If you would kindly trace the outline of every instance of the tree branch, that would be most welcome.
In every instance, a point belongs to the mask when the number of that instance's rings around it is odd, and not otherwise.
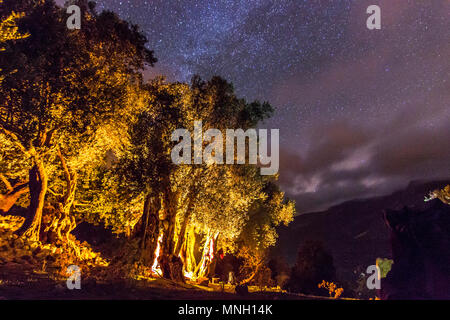
[[[62,153],[60,146],[58,146],[58,156],[61,162],[63,168],[64,174],[67,184],[67,189],[64,196],[64,206],[69,206],[69,207],[73,204],[74,198],[74,194],[76,186],[77,176],[76,172],[72,172],[67,165],[67,164]]]
[[[61,162],[63,169],[65,178],[68,183],[70,183],[71,179],[71,174],[68,167],[66,162],[62,154],[61,149],[62,148],[58,147],[57,152],[58,152],[58,156]]]
[[[31,151],[24,147],[24,146],[20,141],[16,134],[9,130],[8,130],[2,126],[0,126],[0,132],[1,132],[12,139],[14,143],[25,155],[30,156],[31,156]]]
[[[5,185],[8,190],[8,192],[10,192],[14,189],[13,188],[11,184],[6,177],[2,174],[0,174],[0,178]]]

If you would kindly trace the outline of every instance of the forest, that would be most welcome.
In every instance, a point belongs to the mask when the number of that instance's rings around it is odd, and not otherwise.
[[[214,276],[218,257],[229,254],[242,261],[241,272],[237,276],[241,284],[250,283],[265,265],[268,250],[277,240],[276,226],[286,225],[294,218],[295,206],[277,186],[277,176],[262,176],[257,164],[227,165],[204,164],[176,165],[171,160],[171,151],[174,146],[171,135],[175,129],[186,128],[191,131],[195,120],[202,119],[204,129],[215,128],[220,130],[253,128],[272,115],[273,109],[267,102],[248,102],[236,96],[233,85],[220,77],[204,80],[196,75],[190,83],[168,83],[162,76],[151,80],[144,80],[144,70],[158,63],[154,53],[146,47],[147,40],[138,27],[122,20],[114,12],[97,13],[92,2],[78,1],[83,13],[81,30],[69,30],[66,26],[67,13],[51,1],[14,1],[4,0],[2,4],[0,32],[1,47],[0,128],[1,153],[0,158],[1,189],[0,210],[3,216],[20,217],[18,228],[12,228],[11,241],[19,241],[34,252],[45,248],[61,256],[53,263],[62,275],[68,265],[93,266],[106,265],[121,277],[137,276],[160,277],[181,282]],[[86,244],[79,242],[71,232],[83,223],[100,226],[122,240],[107,262]]]

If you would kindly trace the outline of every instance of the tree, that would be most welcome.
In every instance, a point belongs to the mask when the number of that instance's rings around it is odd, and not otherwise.
[[[148,84],[146,88],[149,95],[149,104],[130,125],[130,147],[123,158],[118,160],[119,175],[126,194],[144,199],[143,214],[133,230],[134,238],[140,241],[142,260],[148,264],[157,259],[162,261],[162,274],[168,274],[170,267],[163,267],[164,261],[173,261],[180,257],[183,263],[185,274],[195,277],[212,276],[217,258],[216,252],[221,248],[225,250],[236,250],[238,240],[250,218],[249,213],[256,201],[269,198],[263,190],[265,183],[259,174],[256,166],[210,165],[174,165],[170,157],[171,151],[175,144],[170,137],[175,129],[184,128],[193,131],[194,120],[202,119],[204,128],[216,128],[223,131],[229,128],[248,128],[269,114],[271,109],[269,104],[256,102],[249,104],[235,96],[233,86],[217,76],[206,82],[195,76],[190,86],[182,83],[169,84],[159,79]],[[271,215],[275,210],[268,210],[266,214]],[[259,210],[260,216],[264,215],[263,210]],[[160,256],[155,257],[156,250]]]
[[[184,228],[178,238],[182,246],[181,256],[185,263],[185,270],[194,277],[213,276],[219,249],[225,252],[237,252],[243,241],[242,235],[249,230],[253,233],[255,225],[251,223],[253,217],[251,212],[269,198],[264,189],[265,184],[264,180],[257,171],[257,167],[253,165],[236,166],[232,165],[222,165],[218,166],[206,166],[201,177],[202,184],[196,186],[196,191],[188,193],[197,195],[192,198],[192,210],[187,211],[184,217],[184,224],[189,224],[190,228],[184,233]],[[245,130],[253,127],[272,114],[272,107],[267,103],[261,103],[257,101],[250,103],[236,97],[233,86],[219,77],[213,77],[208,83],[194,76],[192,83],[194,114],[198,114],[197,119],[203,119],[203,126],[207,128],[217,128],[223,132],[229,128],[241,128]],[[269,217],[273,212],[269,210],[264,213]],[[248,247],[256,254],[255,247]],[[272,231],[268,228],[260,232]],[[199,237],[202,245],[198,245]],[[264,216],[263,209],[260,215]],[[202,253],[198,255],[199,248]]]
[[[224,134],[226,129],[251,129],[272,114],[273,108],[266,102],[248,102],[237,97],[231,84],[219,77],[204,81],[195,76],[191,83],[167,83],[162,78],[144,83],[142,72],[146,65],[152,66],[156,61],[152,52],[145,47],[146,40],[137,27],[122,20],[109,11],[99,13],[85,0],[71,1],[82,9],[82,30],[67,30],[65,22],[66,12],[49,0],[4,0],[5,12],[22,12],[19,29],[30,36],[19,41],[4,42],[6,49],[0,56],[0,65],[6,75],[0,85],[0,177],[2,181],[1,210],[6,212],[18,201],[28,209],[28,215],[18,233],[30,239],[50,242],[69,241],[69,233],[80,220],[107,224],[116,232],[127,233],[131,244],[139,244],[130,253],[146,264],[160,270],[165,277],[183,281],[181,270],[195,278],[213,276],[219,250],[238,254],[242,247],[251,255],[265,259],[266,250],[276,242],[276,226],[291,222],[295,204],[286,200],[276,185],[276,178],[260,177],[258,165],[217,165],[211,164],[175,165],[170,156],[175,143],[172,139],[174,129],[186,128],[192,132],[195,120],[202,120],[204,129],[215,128]],[[26,191],[30,194],[27,202],[19,199]]]
[[[430,193],[429,197],[424,200],[429,201],[437,198],[438,199],[442,201],[443,203],[450,204],[450,185],[447,185],[446,187],[441,190],[434,190],[434,191]]]
[[[147,108],[142,111],[130,126],[130,148],[125,156],[118,164],[123,180],[123,186],[128,192],[136,197],[142,195],[144,200],[143,213],[133,232],[133,237],[140,239],[144,261],[153,262],[153,254],[160,239],[162,255],[168,257],[173,249],[174,226],[176,215],[176,210],[179,194],[171,184],[171,173],[176,169],[171,160],[169,151],[172,143],[170,139],[171,134],[181,123],[181,116],[179,107],[183,102],[184,97],[180,94],[183,90],[183,85],[165,85],[157,80],[147,86],[151,99]]]
[[[105,12],[99,15],[89,10],[86,1],[76,2],[82,7],[85,21],[81,31],[70,31],[65,26],[65,12],[51,1],[23,1],[5,1],[6,7],[26,13],[20,25],[30,36],[6,51],[1,57],[1,66],[6,65],[6,70],[18,70],[14,74],[5,78],[1,86],[0,113],[0,131],[22,151],[24,161],[31,158],[32,166],[29,171],[29,183],[30,195],[29,216],[18,233],[35,240],[39,239],[43,211],[48,189],[54,172],[61,172],[66,185],[63,192],[55,193],[54,199],[57,203],[54,209],[57,219],[49,224],[56,226],[61,225],[58,220],[67,220],[73,206],[78,178],[77,169],[83,165],[83,161],[77,161],[86,157],[80,153],[86,145],[93,143],[92,138],[102,124],[113,118],[116,112],[126,106],[127,89],[132,81],[141,81],[141,71],[145,63],[152,65],[155,61],[150,50],[145,48],[146,39],[138,30],[136,26],[131,26],[110,12]]]
[[[293,219],[295,211],[295,204],[291,201],[286,201],[283,193],[275,183],[276,178],[259,177],[263,186],[261,191],[264,196],[254,202],[248,213],[248,219],[239,237],[239,249],[236,255],[245,260],[250,260],[245,272],[246,276],[242,279],[243,284],[251,282],[261,269],[267,263],[266,258],[268,249],[275,244],[278,236],[275,228],[281,224],[288,225]]]
[[[23,17],[25,15],[22,13],[17,13],[13,11],[8,14],[9,15],[4,16],[4,10],[0,11],[1,16],[0,25],[0,51],[4,51],[5,49],[3,46],[4,43],[8,41],[18,40],[26,38],[30,35],[28,34],[22,34],[18,31],[17,20]],[[0,75],[0,84],[4,77],[5,76]],[[3,1],[0,0],[0,6],[3,6]],[[0,73],[2,70],[0,68]]]
[[[285,286],[287,283],[290,277],[291,268],[289,266],[284,256],[277,256],[273,258],[268,262],[268,266],[272,272],[271,276],[275,281],[277,286],[281,288],[285,288]]]
[[[292,269],[291,276],[287,286],[290,291],[299,292],[306,294],[321,294],[318,285],[324,280],[330,282],[335,280],[335,269],[332,256],[326,251],[320,242],[312,241],[308,241],[300,247],[298,254],[296,263]]]

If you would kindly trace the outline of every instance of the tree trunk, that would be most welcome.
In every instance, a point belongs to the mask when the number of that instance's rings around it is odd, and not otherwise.
[[[218,252],[217,245],[218,247],[218,242],[219,234],[217,233],[213,239],[213,246],[212,259],[211,259],[209,264],[208,269],[207,277],[212,278],[215,276],[215,272],[218,259],[219,256],[217,252]]]
[[[140,244],[140,258],[144,264],[151,266],[155,259],[155,252],[157,245],[159,233],[160,232],[159,223],[158,213],[160,208],[159,199],[148,193],[145,200],[144,205],[143,215],[134,228],[132,237],[139,240]]]
[[[160,218],[161,220],[161,226],[162,238],[160,256],[160,265],[164,278],[171,279],[175,281],[180,281],[185,282],[182,273],[182,261],[178,256],[174,254],[175,245],[174,244],[177,202],[177,193],[172,192],[168,187],[162,196],[162,205]]]
[[[197,241],[198,236],[195,231],[195,226],[187,226],[187,230],[185,235],[183,244],[180,251],[180,255],[184,265],[184,270],[190,278],[194,278],[194,273],[198,263],[196,262],[201,259],[199,244],[198,246],[199,241]]]
[[[213,272],[210,267],[212,266],[215,258],[217,245],[216,243],[218,238],[218,233],[214,234],[214,235],[209,231],[207,235],[202,254],[202,258],[200,262],[197,266],[194,272],[194,276],[198,278],[205,277],[210,277]]]
[[[71,210],[74,200],[77,181],[76,178],[68,183],[69,187],[68,194],[69,195],[64,201],[57,204],[57,208],[49,207],[45,208],[44,213],[43,224],[45,224],[44,230],[41,233],[40,237],[41,241],[50,243],[65,242],[70,242],[69,234],[76,228],[76,222],[75,217],[71,214]],[[45,219],[47,215],[49,219]]]
[[[183,219],[182,224],[178,233],[177,239],[174,251],[174,256],[179,256],[181,251],[181,249],[185,241],[185,239],[187,232],[187,227],[189,223],[191,213],[193,208],[194,202],[193,197],[190,197],[188,207],[184,215]]]
[[[79,255],[79,248],[69,239],[70,232],[76,228],[76,222],[75,217],[71,215],[71,211],[75,198],[78,176],[76,172],[70,169],[67,165],[60,148],[58,148],[58,156],[61,162],[66,182],[66,188],[63,196],[56,205],[56,208],[49,206],[44,209],[43,225],[43,229],[40,235],[41,242],[56,243],[61,244],[65,242],[71,244],[77,255]]]
[[[185,238],[187,234],[187,228],[190,221],[190,217],[194,208],[197,192],[197,187],[195,183],[196,178],[197,180],[198,174],[195,174],[193,178],[194,182],[190,191],[190,196],[188,196],[189,202],[183,218],[182,224],[178,233],[176,245],[174,251],[174,255],[179,256],[180,256],[180,253],[181,249],[185,242]],[[181,257],[183,261],[183,259],[185,258]]]
[[[174,252],[174,245],[175,227],[176,219],[177,199],[176,194],[170,190],[166,190],[162,196],[162,208],[160,218],[162,226],[163,240],[161,246],[161,255],[171,256]]]
[[[253,280],[257,274],[261,266],[258,265],[254,271],[245,279],[239,282],[240,285],[244,285],[247,284]]]
[[[20,182],[12,186],[6,178],[1,175],[0,176],[4,182],[8,189],[7,193],[5,194],[0,194],[0,214],[3,214],[8,212],[13,206],[17,201],[21,195],[28,191],[28,182]]]
[[[40,232],[44,203],[48,185],[48,179],[44,163],[37,157],[35,157],[35,163],[29,172],[29,182],[30,198],[29,213],[22,227],[15,232],[19,235],[25,237],[31,240],[38,241]]]

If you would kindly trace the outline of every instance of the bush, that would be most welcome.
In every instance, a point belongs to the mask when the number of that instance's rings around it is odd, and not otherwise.
[[[273,280],[274,278],[275,284],[275,285],[281,287],[279,288],[285,289],[290,277],[291,268],[289,266],[284,257],[276,257],[271,259],[268,263],[268,267],[269,267],[272,273],[271,276]]]
[[[323,295],[323,291],[317,286],[324,280],[330,282],[335,281],[336,271],[333,262],[333,258],[323,247],[322,243],[314,241],[308,241],[299,249],[297,261],[291,272],[291,277],[287,285],[288,291],[309,294]]]

